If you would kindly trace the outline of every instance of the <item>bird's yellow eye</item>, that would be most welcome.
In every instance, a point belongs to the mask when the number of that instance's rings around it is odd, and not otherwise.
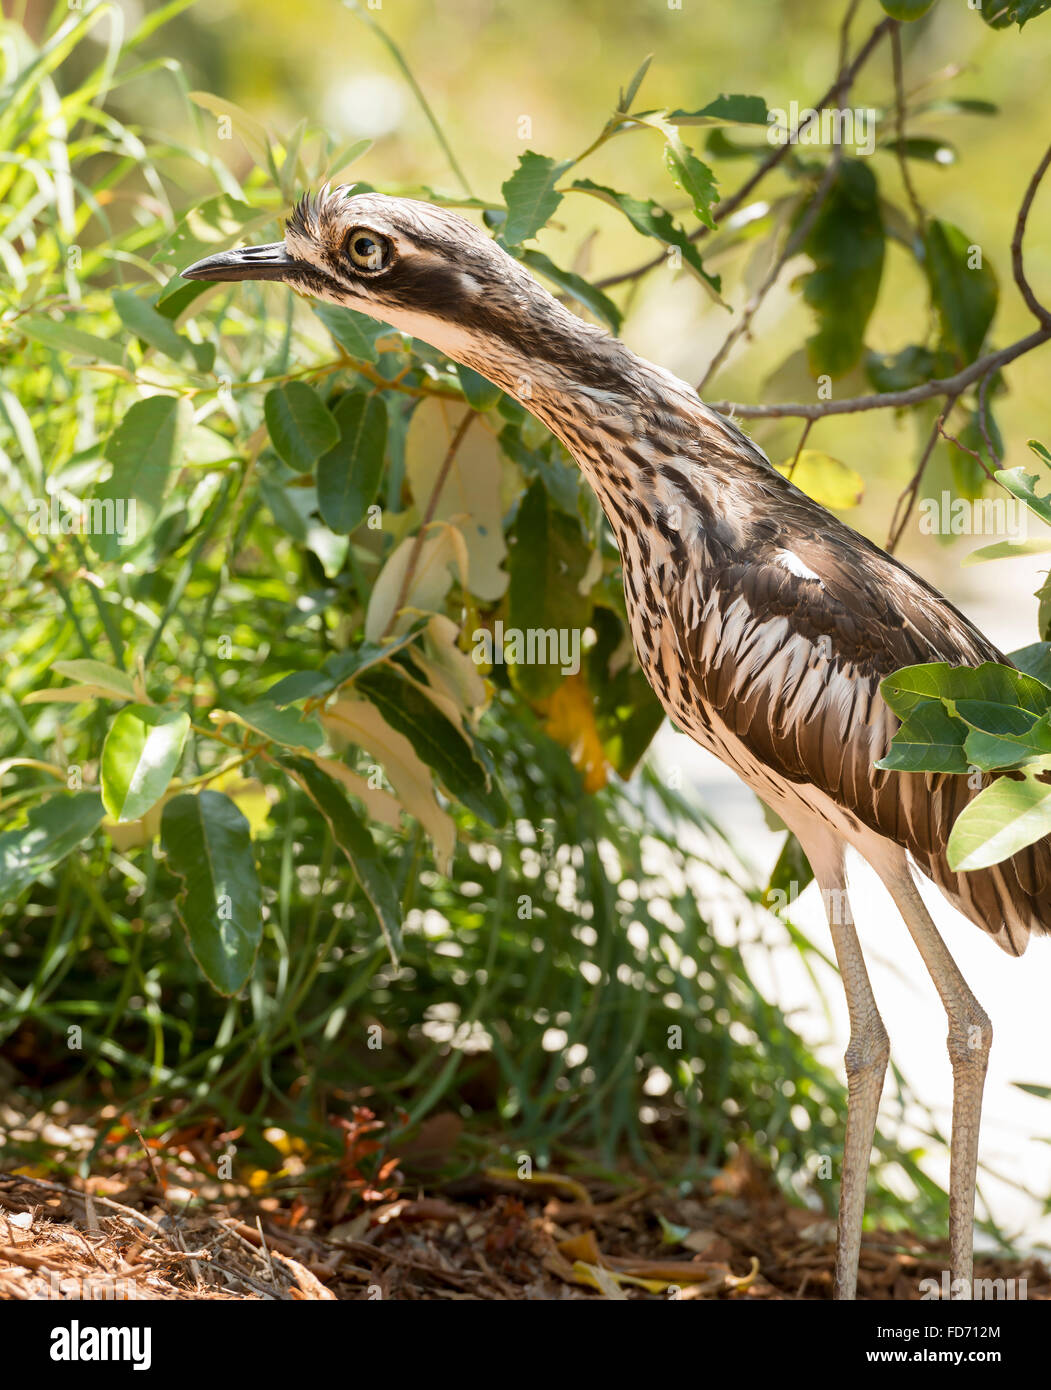
[[[354,266],[361,270],[374,272],[382,270],[389,264],[392,258],[392,245],[389,239],[367,228],[354,228],[347,236],[345,242],[346,253]]]

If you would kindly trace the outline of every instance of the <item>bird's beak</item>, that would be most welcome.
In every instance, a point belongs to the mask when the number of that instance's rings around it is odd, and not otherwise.
[[[181,272],[183,278],[206,281],[284,280],[296,263],[287,253],[284,242],[259,246],[247,247],[225,252],[200,260]]]

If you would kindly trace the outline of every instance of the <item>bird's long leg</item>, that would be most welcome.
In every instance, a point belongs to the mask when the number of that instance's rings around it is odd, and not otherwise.
[[[842,847],[840,843],[817,845],[804,842],[824,903],[848,1008],[850,1036],[845,1058],[848,1087],[847,1112],[838,1219],[835,1286],[837,1300],[855,1299],[869,1165],[877,1116],[889,1055],[889,1040],[874,997],[847,896]]]
[[[953,1296],[971,1297],[973,1266],[973,1226],[982,1096],[992,1038],[991,1022],[970,990],[928,912],[905,860],[897,872],[887,877],[887,886],[912,936],[943,1003],[949,1022],[948,1047],[953,1073],[953,1110],[950,1159],[950,1252]]]

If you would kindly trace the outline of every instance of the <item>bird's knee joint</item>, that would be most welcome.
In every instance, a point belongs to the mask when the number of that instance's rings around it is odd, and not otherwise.
[[[881,1023],[879,1026],[857,1034],[852,1034],[844,1059],[848,1081],[863,1078],[877,1073],[881,1075],[885,1072],[889,1057],[889,1039]]]
[[[992,1044],[992,1023],[981,1008],[977,1006],[965,1014],[951,1019],[948,1040],[948,1050],[953,1066],[973,1066],[986,1064]]]

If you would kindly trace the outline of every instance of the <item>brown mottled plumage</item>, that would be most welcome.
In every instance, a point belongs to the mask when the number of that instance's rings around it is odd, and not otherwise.
[[[280,244],[214,256],[183,273],[199,279],[280,279],[295,290],[355,308],[422,339],[493,381],[544,421],[573,454],[599,498],[620,547],[627,608],[637,657],[666,710],[681,728],[734,769],[799,835],[821,887],[850,1010],[849,1095],[837,1255],[837,1295],[854,1296],[869,1153],[889,1053],[845,895],[844,848],[850,844],[871,862],[893,896],[946,1007],[954,1084],[950,1227],[953,1276],[969,1288],[978,1127],[991,1028],[931,922],[908,869],[910,859],[1007,952],[1021,955],[1030,934],[1051,932],[1051,841],[1046,839],[992,868],[961,875],[950,870],[945,849],[953,822],[974,793],[965,777],[877,771],[898,723],[878,693],[881,679],[906,665],[937,660],[965,666],[1006,659],[938,591],[792,486],[734,424],[706,407],[691,388],[568,311],[487,235],[454,212],[409,200],[339,189],[299,202]]]

